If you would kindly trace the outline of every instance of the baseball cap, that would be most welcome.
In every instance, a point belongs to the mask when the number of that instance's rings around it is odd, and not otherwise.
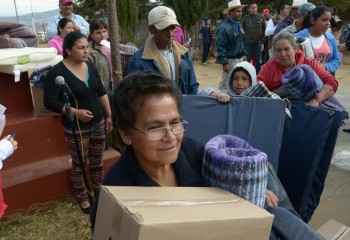
[[[298,14],[304,14],[308,12],[313,10],[313,9],[317,7],[313,4],[311,3],[305,3],[301,5],[298,10]]]
[[[73,3],[73,1],[71,0],[59,0],[59,4],[62,4],[63,5],[67,3]]]
[[[262,14],[266,15],[269,14],[270,10],[269,12],[269,9],[263,9]]]
[[[154,8],[149,12],[148,17],[148,24],[149,26],[153,25],[159,30],[165,29],[166,28],[171,25],[175,25],[180,26],[180,25],[177,20],[177,18],[174,11],[171,9],[167,7],[163,6],[159,6]]]

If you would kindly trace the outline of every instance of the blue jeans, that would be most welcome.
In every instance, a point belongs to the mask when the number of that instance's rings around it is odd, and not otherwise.
[[[207,59],[209,52],[211,43],[203,43],[203,48],[202,59],[202,63],[206,62],[207,60]]]
[[[255,63],[256,73],[258,74],[260,70],[261,66],[261,43],[259,42],[256,42],[252,43],[247,43],[245,44],[247,55],[247,61],[250,62],[251,62],[251,53],[254,52]]]
[[[267,189],[275,193],[279,200],[278,207],[265,206],[265,209],[269,212],[274,215],[274,219],[272,224],[272,228],[270,236],[270,240],[281,239],[295,240],[306,239],[310,240],[323,239],[317,232],[310,227],[301,219],[299,215],[295,210],[287,195],[285,190],[278,178],[276,173],[273,167],[268,162],[268,176]]]
[[[269,239],[272,240],[282,239],[291,240],[299,240],[303,239],[312,240],[320,240],[324,238],[315,231],[299,218],[290,212],[283,208],[277,207],[273,207],[267,206],[266,210],[275,216],[273,220],[271,233]]]

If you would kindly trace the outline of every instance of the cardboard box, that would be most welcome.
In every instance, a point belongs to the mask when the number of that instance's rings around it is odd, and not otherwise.
[[[186,239],[197,240],[216,240],[239,239],[259,240],[268,239],[270,234],[273,216],[263,209],[256,206],[245,200],[238,197],[227,191],[218,188],[170,187],[122,187],[102,186],[101,189],[93,239],[144,240],[182,240]]]
[[[43,101],[44,89],[42,88],[38,88],[31,85],[32,100],[34,109],[34,112],[35,116],[39,117],[50,116],[60,116],[60,114],[58,114],[52,111],[45,108],[44,105]]]
[[[321,234],[326,240],[350,240],[350,228],[347,226],[343,225],[343,224],[331,219],[317,230],[317,232]]]

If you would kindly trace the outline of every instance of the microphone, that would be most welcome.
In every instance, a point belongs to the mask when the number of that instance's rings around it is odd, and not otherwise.
[[[65,91],[73,98],[75,99],[75,95],[72,92],[68,85],[65,81],[63,77],[61,76],[57,76],[55,80],[55,83],[58,85]]]

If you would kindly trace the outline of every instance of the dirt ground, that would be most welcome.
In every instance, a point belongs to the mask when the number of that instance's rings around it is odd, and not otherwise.
[[[326,181],[324,190],[321,197],[320,203],[309,223],[314,229],[317,229],[331,218],[342,223],[350,227],[350,171],[343,170],[333,165],[331,165]],[[221,65],[215,64],[214,60],[210,60],[208,65],[203,65],[199,63],[195,63],[194,66],[197,78],[200,84],[200,88],[209,87],[217,88],[221,74]],[[339,82],[339,87],[336,96],[347,109],[350,110],[350,54],[344,57],[341,68],[337,70],[336,77]],[[342,131],[343,126],[339,132],[336,146],[334,154],[346,150],[350,150],[350,134]],[[350,123],[349,119],[344,127],[350,128]]]

